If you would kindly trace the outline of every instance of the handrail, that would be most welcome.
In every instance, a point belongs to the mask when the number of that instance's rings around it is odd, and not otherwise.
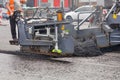
[[[78,25],[77,30],[79,30],[79,27],[87,20],[88,20],[89,17],[91,17],[91,15],[93,15],[97,10],[96,8],[90,15],[84,19],[79,23],[79,18],[78,21]],[[79,15],[78,13],[78,19],[79,17],[80,13]]]
[[[105,17],[105,22],[113,10],[116,6],[116,2],[112,7],[108,13]]]

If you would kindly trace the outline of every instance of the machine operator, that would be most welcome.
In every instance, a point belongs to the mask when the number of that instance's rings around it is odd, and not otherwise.
[[[13,41],[15,40],[15,41],[19,39],[17,39],[16,30],[16,22],[17,24],[16,19],[16,13],[18,12],[22,12],[23,10],[22,11],[22,6],[21,5],[26,3],[28,1],[26,0],[6,0],[5,2],[5,6],[8,11],[9,12],[7,12],[9,16],[9,21],[10,19],[9,23],[10,22],[11,33]]]

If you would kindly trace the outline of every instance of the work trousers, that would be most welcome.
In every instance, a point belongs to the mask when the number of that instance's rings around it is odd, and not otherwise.
[[[10,25],[11,31],[12,39],[17,39],[16,32],[16,23],[17,25],[16,18],[16,17],[13,13],[13,15],[9,17],[10,21]]]

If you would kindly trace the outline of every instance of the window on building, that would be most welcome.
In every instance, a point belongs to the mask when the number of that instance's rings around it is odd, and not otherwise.
[[[44,3],[48,2],[48,0],[42,0],[43,4]]]
[[[60,6],[60,0],[54,0],[54,7],[59,8]]]
[[[64,0],[64,7],[67,8],[69,7],[69,0]]]

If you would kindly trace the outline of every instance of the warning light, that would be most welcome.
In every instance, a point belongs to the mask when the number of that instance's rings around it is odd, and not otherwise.
[[[63,25],[62,24],[61,30],[65,30],[65,26]]]
[[[114,18],[112,19],[117,19],[117,14],[114,13],[112,17]]]

